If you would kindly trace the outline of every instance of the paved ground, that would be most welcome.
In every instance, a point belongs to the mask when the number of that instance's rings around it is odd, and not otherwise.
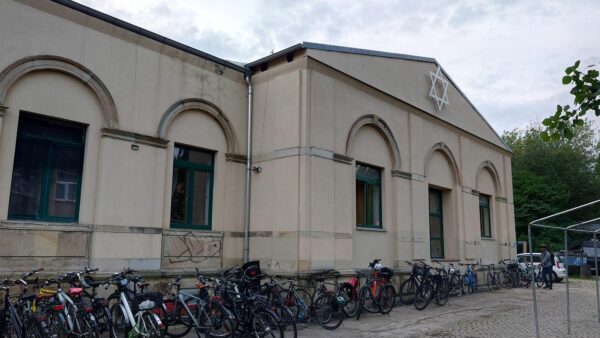
[[[423,311],[417,311],[411,306],[402,306],[395,309],[387,316],[368,314],[359,321],[352,319],[346,319],[340,328],[334,331],[327,331],[317,326],[308,326],[299,331],[299,337],[478,337],[535,337],[532,295],[531,289],[516,289],[512,290],[503,290],[493,293],[488,292],[452,298],[444,308],[433,304]],[[596,295],[595,282],[590,280],[575,280],[570,282],[571,326],[571,337],[600,337],[600,325],[596,317]],[[540,337],[566,337],[566,288],[564,282],[555,285],[553,290],[537,289],[540,324]]]

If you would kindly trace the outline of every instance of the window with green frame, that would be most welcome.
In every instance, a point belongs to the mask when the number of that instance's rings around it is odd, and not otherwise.
[[[381,169],[376,168],[362,164],[356,164],[356,217],[357,227],[374,228],[382,228],[382,209],[381,186]]]
[[[430,258],[444,258],[444,243],[443,220],[443,206],[442,201],[443,191],[436,189],[429,189],[429,214],[430,236]]]
[[[213,178],[214,170],[214,152],[184,146],[175,144],[173,155],[174,161],[172,188],[171,213],[171,228],[188,228],[206,230],[211,230]]]
[[[481,238],[492,238],[491,231],[491,217],[490,200],[490,196],[480,194],[479,199],[480,222],[481,234]]]
[[[21,112],[19,119],[10,195],[8,219],[15,219],[34,220],[56,222],[77,222],[79,209],[84,151],[86,126],[81,124],[40,116],[25,112]]]

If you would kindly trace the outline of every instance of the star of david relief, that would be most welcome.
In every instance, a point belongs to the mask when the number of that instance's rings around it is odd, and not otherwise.
[[[434,72],[430,71],[431,87],[429,92],[429,96],[434,100],[437,106],[438,111],[442,111],[444,104],[449,105],[447,93],[449,82],[448,80],[444,79],[443,75],[441,71],[441,67],[438,65],[438,69]]]

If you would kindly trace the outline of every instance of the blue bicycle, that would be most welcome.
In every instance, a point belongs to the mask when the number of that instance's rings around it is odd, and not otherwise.
[[[462,263],[458,265],[465,266],[466,266],[465,274],[463,276],[462,294],[470,293],[474,293],[477,292],[477,286],[478,284],[477,279],[477,275],[475,271],[475,265],[473,264],[462,264]]]

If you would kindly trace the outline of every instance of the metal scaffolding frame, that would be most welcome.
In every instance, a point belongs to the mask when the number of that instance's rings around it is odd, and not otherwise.
[[[565,215],[584,208],[600,203],[600,199],[591,202],[533,221],[528,226],[528,238],[530,262],[533,263],[533,252],[532,227],[549,229],[563,231],[565,256],[566,278],[566,316],[567,334],[571,334],[570,303],[569,282],[568,259],[568,233],[571,232],[592,234],[594,241],[596,293],[597,313],[597,320],[600,324],[600,293],[598,276],[597,241],[597,235],[600,231],[600,225],[592,223],[600,221],[600,217],[562,227],[539,223],[545,222],[559,216]],[[539,327],[538,309],[537,302],[535,276],[535,269],[531,269],[532,288],[534,307],[535,328],[536,338],[540,338]],[[586,229],[585,225],[593,225],[599,228],[592,230]]]

